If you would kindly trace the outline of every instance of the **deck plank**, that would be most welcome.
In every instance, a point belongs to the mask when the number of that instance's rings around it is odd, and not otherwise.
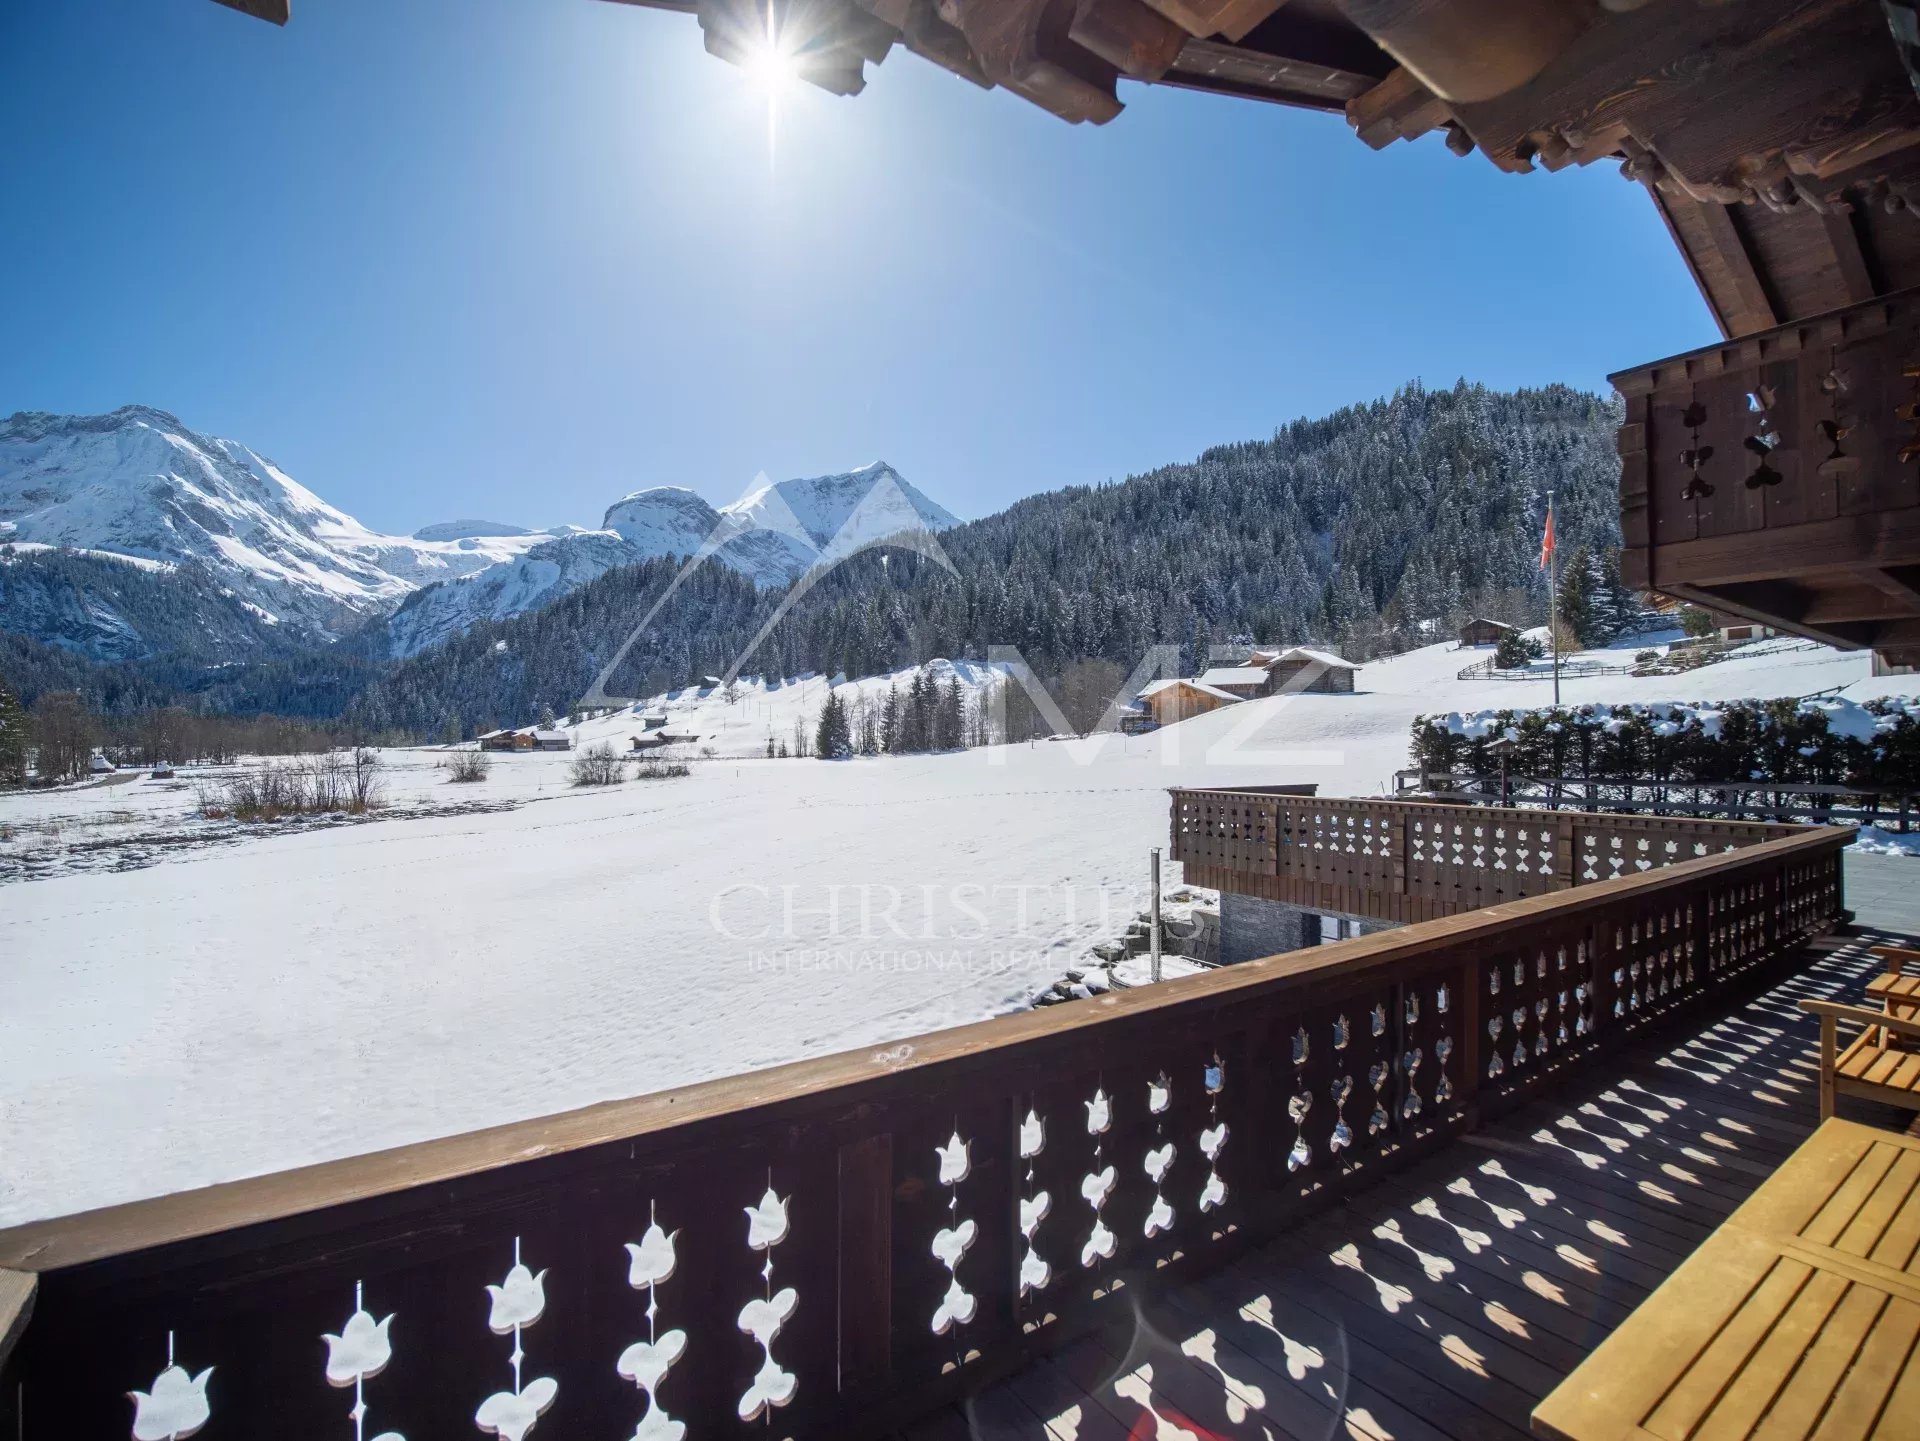
[[[967,1410],[948,1412],[909,1432],[910,1441],[957,1441],[954,1420],[978,1436],[1103,1441],[1162,1434],[1155,1422],[1212,1437],[1320,1438],[1339,1433],[1369,1441],[1512,1441],[1526,1435],[1530,1410],[1744,1201],[1818,1125],[1817,1027],[1795,1004],[1803,996],[1855,1001],[1882,965],[1866,952],[1871,937],[1808,955],[1801,969],[1685,1027],[1649,1028],[1646,1042],[1570,1077],[1561,1089],[1372,1184],[1218,1271],[1155,1296],[1139,1295],[1127,1320],[1075,1341],[990,1389]],[[1858,1349],[1874,1304],[1861,1293],[1824,1287],[1799,1298],[1787,1328],[1751,1337],[1751,1365],[1774,1368],[1809,1328],[1821,1337],[1799,1366],[1836,1378],[1843,1392],[1823,1418],[1710,1396],[1669,1398],[1707,1429],[1804,1436],[1813,1425],[1870,1434],[1896,1400],[1854,1374],[1868,1360],[1898,1369],[1877,1332],[1871,1358]],[[1920,1232],[1888,1232],[1867,1176],[1852,1203],[1829,1217],[1840,1233],[1900,1265],[1920,1250]]]

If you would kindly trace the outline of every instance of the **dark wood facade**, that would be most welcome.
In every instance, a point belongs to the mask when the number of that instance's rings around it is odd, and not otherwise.
[[[1268,667],[1268,682],[1262,694],[1329,693],[1352,693],[1355,688],[1356,667],[1344,664],[1336,665],[1301,656],[1283,656]]]
[[[1497,645],[1504,636],[1514,631],[1518,628],[1501,622],[1483,618],[1473,618],[1463,624],[1458,631],[1458,643],[1462,648],[1492,645]]]
[[[1920,658],[1920,291],[1910,291],[1620,373],[1612,378],[1628,406],[1620,434],[1624,580],[1737,617],[1846,647],[1872,647],[1900,664]]]

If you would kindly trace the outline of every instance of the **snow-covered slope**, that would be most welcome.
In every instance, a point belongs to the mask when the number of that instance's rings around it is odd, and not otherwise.
[[[398,655],[412,654],[483,618],[505,617],[555,600],[611,569],[662,555],[695,555],[705,547],[761,585],[786,585],[812,565],[909,530],[943,528],[957,521],[881,462],[850,472],[765,485],[733,505],[718,510],[689,488],[664,486],[637,491],[614,503],[594,531],[570,525],[537,531],[491,520],[461,519],[424,527],[407,537],[380,533],[326,502],[253,449],[193,432],[174,416],[149,407],[130,406],[99,417],[20,412],[0,423],[0,541],[121,555],[176,569],[190,565],[273,624],[290,623],[330,639],[426,590],[394,619],[390,648]],[[98,617],[113,631],[137,633],[139,617]],[[35,633],[34,639],[83,647],[81,636]]]
[[[274,618],[332,636],[362,619],[389,610],[417,586],[482,568],[524,551],[544,538],[527,534],[430,540],[381,535],[320,498],[243,444],[200,435],[164,411],[132,405],[106,415],[61,417],[25,411],[0,422],[0,539],[107,552],[174,566],[197,565],[229,591]]]

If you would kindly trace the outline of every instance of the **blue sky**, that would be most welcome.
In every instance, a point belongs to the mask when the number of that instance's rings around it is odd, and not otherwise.
[[[0,111],[10,206],[0,233],[0,410],[101,411],[136,400],[176,411],[193,428],[246,441],[367,523],[397,531],[456,516],[594,524],[609,501],[644,484],[687,484],[724,503],[762,471],[777,479],[885,459],[960,515],[983,515],[1036,490],[1121,476],[1422,380],[1603,386],[1606,373],[1718,337],[1649,200],[1609,166],[1512,178],[1429,139],[1372,153],[1334,116],[1123,84],[1127,110],[1107,128],[1070,127],[1004,92],[982,92],[897,49],[850,101],[803,89],[781,102],[771,158],[765,94],[704,51],[692,18],[588,0],[299,0],[284,31],[199,0],[7,0],[0,4]]]

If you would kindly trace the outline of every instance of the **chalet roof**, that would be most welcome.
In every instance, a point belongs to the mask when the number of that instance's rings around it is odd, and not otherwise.
[[[1238,666],[1216,667],[1203,672],[1198,679],[1201,684],[1209,686],[1256,685],[1265,683],[1268,677],[1267,669],[1262,666]]]
[[[570,740],[569,732],[563,730],[555,729],[536,729],[531,732],[535,740],[540,742],[557,741],[565,742]]]
[[[1275,662],[1277,664],[1296,659],[1303,659],[1321,664],[1330,668],[1357,670],[1357,665],[1327,651],[1301,646],[1296,646],[1282,652]]]
[[[1179,678],[1161,680],[1149,684],[1139,692],[1140,698],[1144,699],[1175,687],[1182,687],[1204,693],[1225,701],[1236,702],[1243,700],[1243,696],[1207,683],[1204,679]]]
[[[1489,618],[1476,616],[1463,623],[1463,628],[1467,625],[1474,625],[1491,626],[1502,630],[1513,631],[1519,629],[1514,625]]]

